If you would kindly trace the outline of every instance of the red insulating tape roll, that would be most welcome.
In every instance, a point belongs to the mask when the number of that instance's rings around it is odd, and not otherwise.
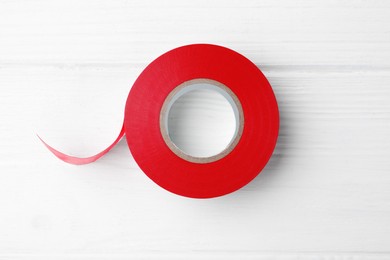
[[[121,138],[125,134],[131,152],[136,162],[146,175],[161,187],[176,194],[194,198],[209,198],[221,196],[239,189],[255,178],[266,165],[272,154],[277,141],[279,125],[279,116],[277,103],[270,84],[260,70],[249,60],[240,54],[225,47],[207,44],[193,44],[174,49],[160,56],[145,68],[135,82],[129,94],[126,104],[123,128],[114,143],[98,154],[87,158],[79,158],[63,154],[44,143],[52,153],[63,161],[74,164],[85,164],[95,161],[109,151]],[[163,137],[161,131],[160,118],[163,105],[169,94],[177,87],[185,82],[196,79],[207,79],[218,82],[229,88],[239,101],[243,113],[242,132],[234,148],[221,158],[215,161],[203,163],[199,163],[187,160],[179,156],[170,149]]]

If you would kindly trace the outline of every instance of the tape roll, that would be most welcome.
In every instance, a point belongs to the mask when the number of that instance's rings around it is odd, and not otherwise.
[[[69,163],[78,164],[89,163],[98,159],[110,150],[121,138],[125,134],[131,152],[136,162],[146,175],[160,186],[169,191],[179,195],[195,198],[209,198],[221,196],[239,189],[255,178],[266,165],[272,154],[277,141],[279,125],[279,116],[277,103],[270,84],[260,70],[249,60],[237,52],[224,47],[207,44],[193,44],[174,49],[160,56],[145,68],[135,82],[130,92],[126,103],[124,123],[121,132],[113,144],[99,154],[86,158],[79,158],[66,155],[45,144],[57,157]],[[203,158],[194,157],[184,153],[173,144],[167,132],[166,119],[170,106],[180,94],[192,88],[197,88],[202,81],[215,86],[235,108],[235,114],[238,121],[235,137],[225,150],[215,156]]]

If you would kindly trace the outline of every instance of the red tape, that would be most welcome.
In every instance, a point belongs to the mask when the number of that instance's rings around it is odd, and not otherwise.
[[[257,176],[267,163],[273,152],[277,141],[279,125],[279,114],[276,100],[270,84],[260,70],[249,60],[240,54],[224,47],[207,44],[193,44],[174,49],[160,56],[149,65],[145,69],[136,80],[129,94],[126,104],[123,128],[113,144],[103,151],[93,156],[86,158],[80,158],[66,155],[56,150],[41,140],[52,153],[60,159],[68,163],[80,165],[94,162],[105,154],[125,135],[132,154],[136,162],[146,175],[161,187],[176,194],[194,198],[208,198],[220,196],[230,193],[244,186]],[[186,160],[176,155],[167,145],[162,136],[160,126],[160,115],[163,104],[169,94],[178,86],[184,82],[195,79],[210,79],[221,83],[229,88],[240,101],[244,117],[242,134],[236,146],[222,158],[212,162],[204,163],[197,163]]]

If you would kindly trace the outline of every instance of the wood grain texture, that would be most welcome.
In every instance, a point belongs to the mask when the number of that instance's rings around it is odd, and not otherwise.
[[[390,1],[384,1],[157,1],[39,1],[0,1],[0,259],[201,259],[390,259]],[[35,136],[37,132],[55,147],[80,156],[93,154],[109,144],[120,129],[123,118],[123,108],[132,83],[147,64],[162,53],[177,46],[195,42],[206,42],[224,45],[244,54],[261,68],[274,88],[280,106],[281,126],[277,148],[267,168],[250,184],[234,194],[211,200],[192,200],[173,195],[159,188],[143,174],[134,161],[124,140],[99,162],[81,167],[67,165],[51,156]]]

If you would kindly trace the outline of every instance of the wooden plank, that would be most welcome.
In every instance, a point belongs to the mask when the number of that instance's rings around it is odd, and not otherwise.
[[[72,0],[64,2],[47,0],[27,1],[3,1],[0,10],[0,63],[13,63],[22,64],[39,62],[60,63],[127,63],[146,64],[165,51],[181,45],[199,42],[207,42],[225,45],[235,49],[250,57],[257,63],[268,65],[346,65],[390,66],[389,2],[384,0],[372,2],[358,1],[293,1],[228,1],[224,0],[214,1],[203,0],[190,2],[166,1],[83,1]]]

